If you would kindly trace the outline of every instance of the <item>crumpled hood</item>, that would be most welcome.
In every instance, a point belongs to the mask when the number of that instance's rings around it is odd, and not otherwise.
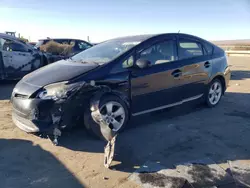
[[[25,82],[31,85],[42,87],[52,83],[64,81],[67,81],[73,78],[89,71],[99,66],[100,65],[98,65],[94,63],[82,63],[74,62],[70,60],[60,60],[60,61],[50,64],[35,71],[25,76],[22,80],[22,82]]]

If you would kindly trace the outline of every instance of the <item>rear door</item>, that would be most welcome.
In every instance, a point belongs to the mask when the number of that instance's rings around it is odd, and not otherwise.
[[[176,53],[176,41],[174,37],[170,37],[144,47],[138,51],[136,59],[142,59],[149,60],[151,63],[150,67],[143,69],[136,68],[132,70],[131,75],[131,89],[132,107],[132,111],[133,115],[138,115],[152,111],[170,106],[181,101],[181,89],[179,86],[178,76],[179,78],[181,71],[181,66],[177,60]]]
[[[209,79],[211,71],[211,63],[210,61],[211,57],[208,53],[203,46],[203,42],[193,38],[181,37],[179,37],[178,44],[178,54],[179,62],[183,65],[182,72],[180,79],[180,83],[182,86],[182,97],[184,101],[186,100],[190,100],[201,97],[206,89],[206,85]]]

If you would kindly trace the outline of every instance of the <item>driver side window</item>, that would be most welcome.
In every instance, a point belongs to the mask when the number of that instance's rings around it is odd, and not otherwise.
[[[173,40],[167,40],[153,45],[150,47],[144,50],[139,54],[139,58],[142,59],[147,60],[151,62],[151,65],[155,65],[164,63],[168,63],[176,60],[176,54],[175,41]]]
[[[23,45],[14,41],[12,41],[7,39],[3,39],[2,49],[5,51],[14,52],[28,52],[28,49]]]

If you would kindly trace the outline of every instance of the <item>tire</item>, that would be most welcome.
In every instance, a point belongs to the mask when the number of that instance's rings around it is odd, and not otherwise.
[[[223,86],[222,82],[218,79],[214,79],[209,85],[209,86],[206,93],[205,94],[205,101],[207,105],[207,106],[211,108],[217,106],[220,101],[223,94]]]
[[[87,130],[90,134],[107,141],[111,140],[114,136],[124,130],[128,121],[129,114],[128,112],[128,108],[125,102],[118,97],[113,95],[107,95],[109,96],[105,96],[100,100],[98,108],[91,112],[89,109],[85,111],[84,116],[84,124]]]

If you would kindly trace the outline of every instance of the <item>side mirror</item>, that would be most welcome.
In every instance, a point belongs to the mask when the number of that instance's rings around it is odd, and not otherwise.
[[[28,49],[28,52],[32,53],[33,51],[34,50]]]
[[[139,59],[136,61],[136,65],[140,68],[143,69],[149,67],[151,63],[149,60]]]

